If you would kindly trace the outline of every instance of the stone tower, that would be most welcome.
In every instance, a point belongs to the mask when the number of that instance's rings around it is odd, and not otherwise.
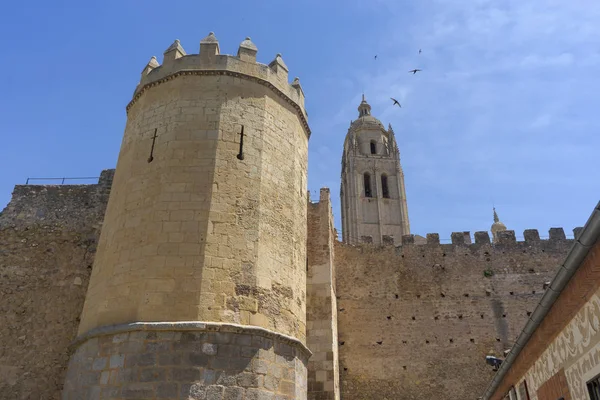
[[[64,388],[64,399],[130,398],[211,399],[306,399],[306,368],[309,352],[305,346],[306,294],[307,149],[310,132],[304,105],[304,94],[297,78],[289,85],[287,67],[279,53],[269,65],[256,63],[257,48],[248,37],[240,44],[237,56],[221,55],[216,37],[211,33],[200,42],[200,53],[187,55],[178,40],[165,51],[162,65],[153,57],[143,71],[141,79],[127,108],[127,122],[79,329]]]
[[[344,243],[354,244],[364,242],[378,244],[400,244],[402,236],[410,234],[410,230],[403,173],[400,162],[398,146],[391,125],[386,131],[380,121],[371,115],[371,108],[363,96],[362,101],[358,108],[359,114],[358,119],[352,121],[345,139],[342,160],[341,186],[342,234]]]

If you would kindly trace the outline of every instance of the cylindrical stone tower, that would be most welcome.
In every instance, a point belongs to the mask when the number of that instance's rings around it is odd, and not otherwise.
[[[178,40],[166,50],[162,67],[153,56],[127,108],[127,123],[78,333],[67,374],[63,399],[306,399],[306,364],[309,353],[305,345],[307,169],[308,128],[303,93],[297,77],[290,86],[287,67],[279,54],[269,65],[256,63],[257,48],[248,38],[241,43],[237,56],[220,55],[218,42],[212,33],[200,42],[200,55],[186,55]]]

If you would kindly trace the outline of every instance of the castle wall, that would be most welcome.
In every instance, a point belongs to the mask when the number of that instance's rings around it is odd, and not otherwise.
[[[340,400],[339,383],[339,362],[337,340],[337,310],[335,293],[334,242],[336,237],[331,209],[331,203],[329,189],[321,189],[319,202],[308,204],[307,278],[307,345],[312,352],[308,365],[308,400]]]
[[[98,185],[71,185],[49,186],[25,185],[15,187],[11,201],[0,215],[0,342],[0,400],[28,399],[59,399],[69,355],[68,347],[75,336],[92,266],[96,245],[109,191],[113,171],[103,171]]]
[[[475,233],[476,244],[466,244],[463,233],[452,234],[454,244],[440,245],[437,235],[428,235],[428,245],[411,244],[412,237],[404,237],[403,247],[349,246],[336,242],[335,253],[338,317],[341,396],[343,400],[366,399],[463,399],[476,398],[482,394],[493,375],[492,368],[485,363],[485,356],[493,352],[499,357],[513,343],[544,292],[544,282],[550,281],[573,241],[565,239],[562,230],[551,230],[551,239],[540,241],[537,231],[526,231],[527,242],[515,242],[513,231],[502,232],[500,243],[491,246],[487,233]]]

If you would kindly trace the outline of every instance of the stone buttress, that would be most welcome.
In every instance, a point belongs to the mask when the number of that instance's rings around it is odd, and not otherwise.
[[[297,78],[289,85],[287,67],[279,54],[268,66],[256,62],[257,47],[248,38],[241,43],[237,56],[219,55],[219,44],[212,33],[200,42],[200,54],[187,55],[177,40],[165,52],[162,66],[154,56],[142,72],[142,77],[127,108],[127,123],[77,337],[74,343],[62,399],[305,399],[307,395],[306,296],[307,149],[310,132],[304,107],[304,94]]]

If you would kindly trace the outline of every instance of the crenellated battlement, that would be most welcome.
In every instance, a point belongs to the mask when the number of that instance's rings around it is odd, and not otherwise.
[[[297,77],[289,84],[288,69],[280,53],[267,65],[256,61],[257,48],[248,37],[241,42],[236,56],[220,54],[219,42],[212,31],[207,37],[201,40],[199,54],[187,54],[178,39],[164,51],[163,64],[159,64],[154,55],[143,69],[140,82],[136,88],[132,99],[126,107],[128,111],[145,92],[153,87],[181,76],[214,76],[223,75],[243,79],[250,80],[268,87],[295,108],[308,135],[310,135],[310,130],[304,105],[304,93]]]
[[[528,229],[523,232],[524,241],[517,241],[514,230],[498,231],[498,240],[493,244],[496,246],[509,246],[513,245],[524,244],[528,246],[537,245],[543,242],[562,242],[573,239],[567,239],[563,228],[550,228],[548,236],[548,239],[541,239],[537,229]],[[478,231],[474,233],[474,242],[469,231],[452,232],[451,237],[451,244],[459,246],[480,245],[492,244],[489,232],[485,231]],[[439,233],[427,233],[425,242],[421,244],[415,244],[414,235],[406,235],[402,237],[402,245],[440,245]],[[582,228],[578,227],[572,230],[575,238]]]
[[[537,229],[528,229],[523,232],[523,240],[518,241],[514,230],[498,231],[498,241],[492,242],[489,232],[485,231],[476,231],[472,237],[470,231],[456,232],[452,232],[450,243],[441,243],[439,233],[428,233],[425,238],[415,235],[404,235],[400,246],[395,246],[400,248],[404,246],[446,246],[453,247],[460,246],[465,247],[472,246],[477,248],[483,245],[492,245],[496,247],[508,248],[512,247],[516,248],[537,246],[540,247],[552,246],[556,244],[562,244],[566,242],[571,242],[574,240],[567,237],[563,228],[550,228],[548,234],[547,239],[542,239]],[[573,228],[573,237],[577,238],[579,232],[584,228],[580,227]],[[357,245],[360,246],[374,246],[367,242]],[[384,247],[393,246],[392,242],[387,242]]]

